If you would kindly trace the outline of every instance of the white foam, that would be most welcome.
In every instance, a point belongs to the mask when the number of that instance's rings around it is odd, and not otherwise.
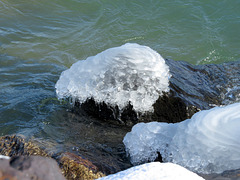
[[[223,107],[216,107],[212,109],[202,111],[197,113],[191,118],[180,123],[172,124],[154,122],[148,123],[141,123],[134,126],[131,132],[124,137],[124,142],[126,149],[130,156],[132,164],[136,164],[148,161],[148,160],[153,161],[157,156],[156,152],[160,152],[165,162],[172,162],[185,167],[195,172],[204,173],[220,173],[226,170],[228,170],[240,168],[240,102]]]
[[[117,105],[122,110],[130,101],[133,106],[133,109],[139,112],[152,111],[153,107],[152,106],[162,93],[163,92],[169,92],[169,80],[170,76],[169,71],[169,67],[165,64],[165,60],[157,52],[146,46],[136,44],[128,43],[119,47],[117,47],[108,49],[96,55],[77,62],[71,66],[71,68],[63,72],[56,84],[56,93],[59,98],[70,98],[79,100],[81,103],[92,97],[97,102],[104,102],[113,106]]]
[[[151,162],[153,163],[149,163],[133,167],[124,171],[119,172],[115,174],[104,177],[99,179],[100,180],[174,180],[178,179],[191,180],[203,180],[203,178],[192,172],[178,165],[171,163],[167,163]]]

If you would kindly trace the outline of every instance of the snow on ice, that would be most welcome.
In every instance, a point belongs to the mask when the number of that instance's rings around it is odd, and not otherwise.
[[[153,163],[148,163],[130,168],[124,171],[119,172],[115,174],[104,177],[99,179],[100,180],[174,180],[178,179],[193,180],[203,180],[203,178],[192,172],[178,165],[171,163],[167,163],[151,162]]]

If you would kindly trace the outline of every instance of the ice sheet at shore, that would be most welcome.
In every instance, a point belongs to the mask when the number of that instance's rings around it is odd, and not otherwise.
[[[157,156],[157,152],[161,153],[164,162],[173,162],[189,169],[195,172],[204,173],[212,173],[214,172],[219,173],[225,170],[230,170],[240,168],[240,102],[223,107],[216,107],[212,109],[198,112],[192,118],[180,123],[172,124],[154,122],[148,123],[140,123],[134,126],[131,132],[126,135],[123,142],[124,142],[126,149],[130,156],[132,164],[136,164],[149,161],[153,161]]]
[[[104,102],[114,107],[116,104],[121,109],[125,107],[130,101],[133,106],[134,110],[141,112],[150,111],[154,110],[152,106],[162,93],[169,91],[169,80],[170,76],[169,71],[169,67],[165,64],[165,60],[157,52],[146,46],[128,43],[122,46],[108,49],[96,55],[77,62],[71,66],[72,67],[61,74],[60,78],[56,84],[56,93],[59,98],[69,98],[76,99],[81,102],[85,101],[89,98],[93,98],[97,102]]]
[[[124,171],[98,179],[101,180],[174,180],[181,179],[188,180],[186,179],[193,180],[203,180],[203,178],[192,172],[178,165],[171,163],[167,163],[151,162],[153,163],[149,163],[133,167]]]

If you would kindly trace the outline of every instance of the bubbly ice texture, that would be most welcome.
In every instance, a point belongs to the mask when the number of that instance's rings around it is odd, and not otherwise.
[[[192,172],[178,165],[171,163],[167,163],[151,162],[153,163],[148,163],[130,168],[124,171],[119,172],[115,174],[104,177],[99,179],[100,180],[174,180],[178,179],[193,180],[203,180],[203,178]]]
[[[131,132],[127,133],[123,141],[125,145],[127,153],[130,155],[132,164],[137,164],[149,161],[153,161],[157,156],[157,151],[161,154],[164,162],[173,162],[189,169],[195,172],[208,174],[209,173],[220,173],[226,170],[230,170],[240,168],[240,102],[223,107],[218,107],[208,110],[204,110],[194,114],[192,118],[176,124],[171,124],[155,122],[145,123],[140,123],[134,126]]]
[[[109,105],[114,106],[118,106],[121,111],[130,101],[135,111],[139,112],[154,111],[152,106],[162,93],[163,92],[169,92],[169,77],[170,79],[169,67],[165,64],[165,60],[157,52],[146,46],[139,45],[134,43],[128,43],[121,46],[108,49],[100,53],[95,56],[89,57],[85,60],[79,61],[72,65],[71,68],[63,72],[60,77],[55,86],[57,95],[60,98],[69,98],[75,99],[82,103],[88,99],[92,98],[99,103],[103,101]]]

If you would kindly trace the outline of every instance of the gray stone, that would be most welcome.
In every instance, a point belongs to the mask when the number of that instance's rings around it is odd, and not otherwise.
[[[57,163],[54,159],[44,157],[36,156],[16,156],[9,159],[0,159],[0,179],[4,179],[13,180],[17,179],[32,180],[65,180],[65,179],[60,170]]]

